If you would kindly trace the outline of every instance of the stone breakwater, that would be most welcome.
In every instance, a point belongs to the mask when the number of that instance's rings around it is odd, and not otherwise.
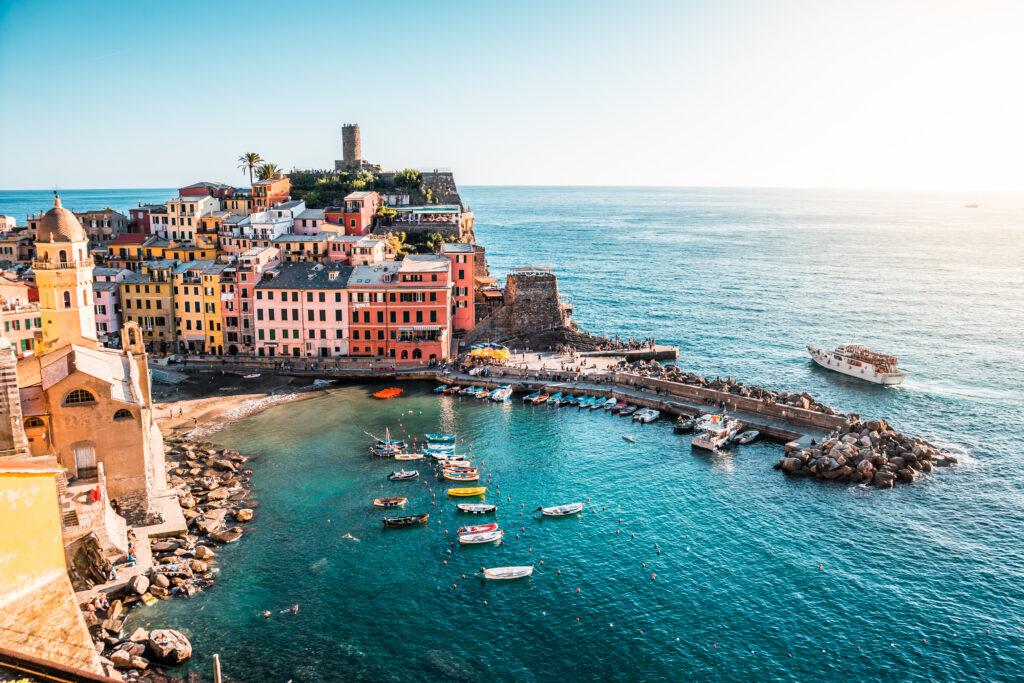
[[[949,467],[959,463],[956,457],[919,438],[909,437],[895,431],[883,420],[875,420],[864,423],[856,422],[841,430],[837,435],[809,448],[801,448],[794,444],[787,445],[787,453],[772,467],[792,476],[812,477],[819,480],[858,483],[883,488],[892,488],[895,483],[912,483],[924,474],[932,472],[934,467]]]
[[[141,628],[125,638],[122,631],[126,610],[153,599],[187,598],[212,586],[219,571],[218,554],[223,545],[239,540],[244,533],[243,526],[252,520],[257,503],[249,500],[251,471],[243,465],[250,459],[232,450],[218,450],[210,444],[171,439],[165,439],[166,455],[170,487],[176,491],[188,525],[188,531],[179,535],[151,539],[150,543],[153,565],[147,573],[133,577],[119,596],[108,595],[109,604],[102,619],[86,606],[96,644],[126,681],[165,681],[174,679],[151,667],[152,663],[174,665],[191,658],[192,646],[184,634],[170,629],[159,629],[148,632]]]

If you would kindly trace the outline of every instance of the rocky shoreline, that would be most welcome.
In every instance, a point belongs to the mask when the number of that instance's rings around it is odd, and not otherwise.
[[[212,444],[167,437],[165,446],[169,485],[177,493],[189,530],[179,535],[152,539],[150,543],[153,565],[147,573],[133,577],[119,595],[108,595],[99,608],[92,600],[83,607],[97,648],[126,681],[149,682],[180,680],[160,670],[159,665],[176,665],[192,657],[192,646],[185,635],[173,629],[137,630],[126,637],[122,632],[127,610],[155,599],[188,598],[213,585],[219,571],[218,553],[224,544],[236,542],[244,535],[244,525],[254,519],[257,503],[249,500],[252,471],[244,467],[250,458],[232,450],[214,448]]]
[[[958,464],[958,458],[922,439],[907,436],[895,431],[883,420],[873,420],[865,423],[855,422],[845,427],[837,434],[809,448],[802,448],[794,444],[787,444],[786,454],[772,467],[792,476],[812,477],[819,480],[856,483],[891,489],[895,483],[912,483],[925,474],[932,472],[935,467],[949,467]]]

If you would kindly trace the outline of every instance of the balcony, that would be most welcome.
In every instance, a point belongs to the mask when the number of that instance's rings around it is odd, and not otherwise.
[[[70,270],[78,268],[90,268],[94,267],[94,260],[89,258],[73,261],[62,262],[42,261],[33,261],[32,266],[33,270]]]

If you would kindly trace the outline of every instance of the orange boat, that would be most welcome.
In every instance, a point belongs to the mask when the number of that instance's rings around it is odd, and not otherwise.
[[[374,393],[373,396],[379,399],[390,399],[396,397],[403,392],[403,389],[394,387],[384,389]]]

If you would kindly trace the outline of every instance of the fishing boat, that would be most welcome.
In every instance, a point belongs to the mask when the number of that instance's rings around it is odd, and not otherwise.
[[[557,405],[560,400],[561,400],[562,396],[562,392],[558,392],[549,397],[547,401],[548,405]]]
[[[633,416],[633,420],[646,424],[652,422],[658,418],[659,412],[655,409],[646,408],[637,411]]]
[[[427,452],[426,455],[430,455],[433,459],[439,462],[454,461],[462,461],[465,455],[459,455],[452,452]]]
[[[559,517],[560,516],[567,516],[579,513],[584,509],[584,503],[580,502],[548,507],[540,507],[535,511],[541,511],[543,516]]]
[[[391,518],[384,518],[383,520],[385,527],[400,528],[410,527],[426,523],[430,517],[428,513],[413,515]]]
[[[470,461],[462,459],[456,460],[446,460],[438,461],[441,465],[443,469],[464,469],[473,467]],[[456,456],[460,458],[463,456]]]
[[[621,417],[626,417],[634,413],[637,409],[637,407],[632,405],[627,405],[618,412]]]
[[[543,404],[548,400],[549,396],[547,393],[541,393],[538,397],[533,400],[533,404],[536,405]]]
[[[374,506],[387,508],[403,506],[407,503],[407,497],[386,497],[384,498],[378,498],[373,501]]]
[[[807,349],[813,361],[821,367],[873,383],[884,385],[900,385],[908,374],[898,368],[898,359],[894,356],[872,352],[865,345],[847,344],[836,347],[833,351],[808,345]]]
[[[449,395],[458,393],[460,387],[456,385],[452,385],[445,388],[442,394]]]
[[[577,404],[579,399],[571,394],[563,396],[561,403],[563,405],[573,406]]]
[[[599,410],[603,408],[604,399],[598,397],[594,397],[591,401],[589,406],[588,406],[591,411],[595,410]]]
[[[436,443],[428,442],[424,447],[424,452],[437,453],[449,453],[454,452],[455,447],[455,443]]]
[[[427,441],[435,443],[454,443],[457,435],[453,434],[428,433],[424,435]]]
[[[602,405],[603,409],[607,411],[616,405],[618,401],[616,398],[608,398]]]
[[[459,535],[468,534],[481,533],[498,530],[498,523],[491,523],[480,525],[460,527],[457,532]]]
[[[475,386],[469,386],[463,388],[459,393],[463,395],[467,395],[475,392],[480,388]]]
[[[728,444],[729,440],[741,427],[741,423],[722,415],[707,414],[698,419],[694,434],[691,440],[691,447],[714,451]]]
[[[402,452],[400,448],[391,448],[387,447],[371,446],[369,449],[370,454],[379,457],[392,457]]]
[[[492,392],[491,397],[492,401],[500,402],[508,400],[512,394],[512,386],[508,384],[501,385]]]
[[[425,457],[423,453],[411,452],[408,453],[400,452],[393,456],[395,460],[403,460],[408,461],[421,460]]]
[[[679,434],[687,433],[693,430],[697,422],[696,418],[685,418],[681,415],[674,424],[674,433]]]
[[[432,391],[435,393],[442,393],[448,388],[447,385],[439,385]]]
[[[471,514],[488,514],[496,512],[498,506],[494,504],[466,503],[461,503],[456,505],[456,509],[460,512]]]
[[[530,577],[535,569],[532,564],[527,566],[515,566],[488,568],[482,568],[477,574],[481,579],[490,580],[512,580]]]
[[[476,392],[475,396],[480,399],[488,399],[491,391],[487,388],[483,388],[477,392]]]
[[[631,443],[635,443],[635,439],[632,436],[628,435],[622,435],[622,438],[626,441]]]
[[[474,534],[459,535],[459,543],[468,545],[475,544],[482,544],[493,543],[501,541],[503,537],[503,530],[499,530],[492,531]]]
[[[522,399],[524,403],[528,402],[532,402],[541,395],[539,391],[537,391],[525,396]]]
[[[249,374],[242,376],[247,379],[252,379],[257,378],[261,376],[261,373],[251,373],[253,374]]]
[[[468,487],[452,488],[447,490],[446,493],[451,496],[458,497],[470,497],[484,495],[487,487],[480,486],[476,487]]]
[[[748,430],[739,434],[734,437],[734,441],[742,445],[749,444],[758,438],[759,432],[755,430]]]
[[[377,392],[373,393],[373,397],[385,400],[395,398],[403,392],[403,389],[395,387],[389,387],[391,388],[384,389]]]
[[[414,470],[412,471],[408,471],[404,470],[391,472],[387,477],[390,481],[401,481],[413,479],[419,477],[419,472]]]
[[[591,397],[587,395],[583,395],[576,400],[575,405],[581,409],[588,406],[590,401],[591,401]]]
[[[616,414],[620,413],[623,408],[627,405],[625,401],[620,401],[610,409],[611,414]]]
[[[480,477],[479,472],[459,472],[443,471],[443,478],[446,480],[456,482],[464,482],[479,481]]]

